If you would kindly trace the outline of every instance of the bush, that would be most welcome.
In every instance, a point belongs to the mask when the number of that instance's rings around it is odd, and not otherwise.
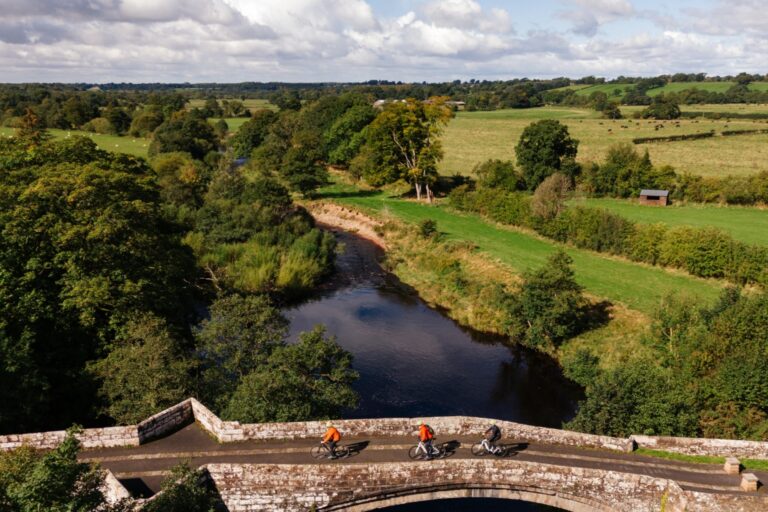
[[[436,220],[428,219],[423,219],[419,224],[419,233],[422,238],[433,238],[438,235],[437,224]]]
[[[85,131],[102,134],[112,134],[117,133],[116,129],[108,119],[103,117],[99,117],[91,120],[83,125],[82,129]]]
[[[498,188],[507,191],[523,190],[526,188],[524,180],[520,174],[516,172],[513,161],[488,160],[475,166],[472,172],[477,177],[478,185],[488,188]]]
[[[581,286],[576,283],[571,265],[573,260],[563,251],[558,251],[548,258],[547,263],[540,269],[524,274],[524,281],[519,295],[509,298],[506,307],[510,320],[508,333],[528,346],[542,350],[551,350],[559,345],[562,341],[579,333],[586,327],[586,311],[588,303],[582,292]]]

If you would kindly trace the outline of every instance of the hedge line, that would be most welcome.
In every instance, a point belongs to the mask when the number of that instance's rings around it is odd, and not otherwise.
[[[715,136],[714,130],[709,132],[680,135],[652,137],[641,137],[632,139],[633,144],[640,144],[658,142],[668,142],[703,139]]]
[[[720,132],[724,136],[742,135],[763,134],[768,133],[768,129],[750,129],[748,130],[728,130]]]
[[[639,224],[604,209],[580,206],[568,208],[553,219],[546,220],[533,216],[531,209],[531,196],[520,193],[512,193],[494,189],[471,190],[466,186],[460,186],[450,194],[451,205],[460,210],[478,213],[500,223],[530,228],[547,237],[582,248],[624,257],[633,261],[681,269],[695,276],[707,278],[721,278],[740,284],[755,284],[768,285],[768,248],[758,247],[734,240],[729,234],[714,228],[670,227],[663,224]]]
[[[723,119],[752,119],[761,120],[768,119],[768,113],[745,113],[723,112],[692,112],[681,112],[681,117],[694,119],[697,118],[701,118],[718,120]]]

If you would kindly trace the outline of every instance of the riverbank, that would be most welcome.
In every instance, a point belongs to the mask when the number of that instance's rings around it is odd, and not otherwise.
[[[327,227],[350,231],[388,249],[382,256],[385,268],[432,307],[438,309],[461,325],[482,332],[504,335],[506,331],[506,317],[499,306],[503,293],[514,293],[520,283],[520,275],[513,269],[476,248],[473,243],[448,240],[423,239],[416,232],[416,228],[385,212],[373,215],[348,205],[339,205],[329,201],[317,201],[306,205],[310,212]],[[647,356],[649,349],[640,342],[650,320],[643,314],[619,304],[608,308],[608,322],[604,325],[567,341],[549,355],[561,362],[571,360],[579,353],[587,351],[599,357],[601,369],[610,369],[636,357]],[[592,302],[599,302],[599,298],[591,296]]]

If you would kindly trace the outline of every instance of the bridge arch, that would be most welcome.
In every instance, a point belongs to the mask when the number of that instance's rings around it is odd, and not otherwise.
[[[493,487],[486,485],[441,485],[407,489],[397,492],[390,491],[382,494],[349,501],[320,508],[324,511],[365,512],[393,506],[437,500],[468,498],[483,498],[517,500],[550,506],[571,512],[608,512],[614,509],[606,504],[567,494],[548,492],[541,489],[521,486],[502,485]]]

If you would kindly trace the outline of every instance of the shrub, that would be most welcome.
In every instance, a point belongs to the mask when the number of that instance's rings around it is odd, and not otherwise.
[[[438,235],[437,224],[436,220],[430,219],[425,219],[420,222],[418,227],[420,236],[425,239],[429,238],[433,238]]]

